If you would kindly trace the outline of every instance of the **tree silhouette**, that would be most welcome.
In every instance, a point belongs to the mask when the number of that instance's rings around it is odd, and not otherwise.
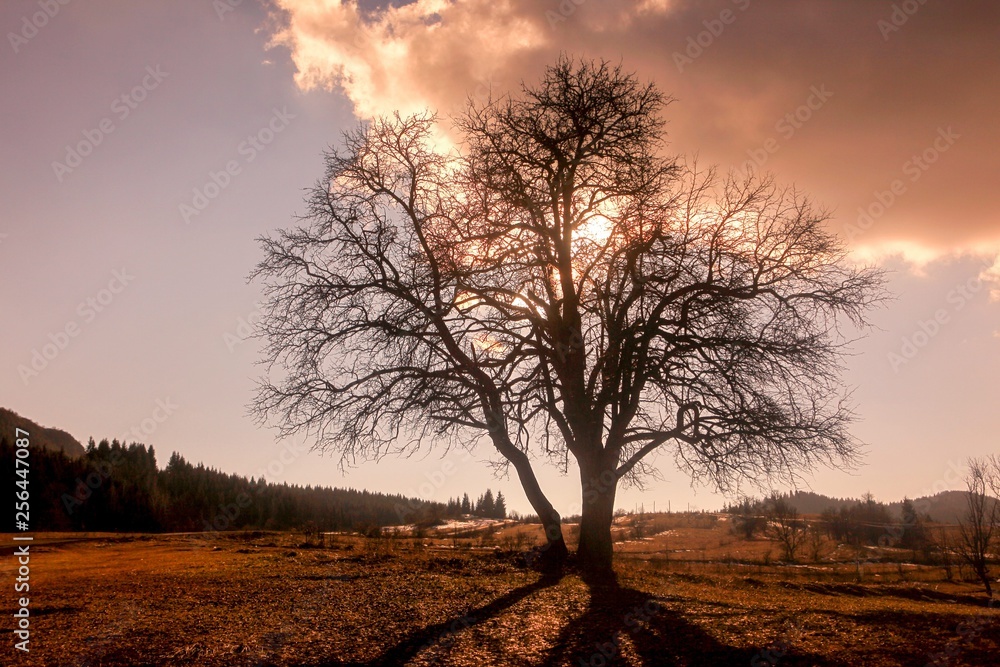
[[[915,550],[926,548],[929,543],[927,530],[924,522],[913,503],[908,497],[904,497],[901,507],[902,529],[899,539],[900,546]]]
[[[502,493],[498,491],[494,505],[493,518],[500,519],[506,519],[507,517],[506,501]]]
[[[565,470],[571,458],[579,468],[583,496],[578,557],[589,570],[609,572],[612,559],[611,521],[619,482],[640,484],[654,452],[667,451],[690,476],[728,490],[743,480],[786,479],[817,463],[849,463],[858,445],[846,430],[852,418],[838,375],[845,340],[837,327],[842,317],[864,327],[866,309],[882,298],[880,273],[848,264],[842,244],[824,228],[825,216],[795,191],[755,175],[723,178],[664,156],[662,108],[671,100],[616,66],[561,58],[535,86],[524,85],[519,94],[472,104],[456,122],[462,149],[437,149],[433,114],[378,118],[346,134],[343,147],[326,154],[326,174],[311,192],[302,224],[261,240],[265,256],[253,275],[263,281],[266,300],[261,326],[268,370],[252,409],[287,433],[311,431],[319,449],[339,451],[342,463],[413,451],[427,441],[473,446],[487,438],[501,468],[513,468],[548,537],[546,557],[557,562],[567,553],[557,512],[537,482],[532,454],[539,453]]]
[[[799,550],[804,543],[807,536],[807,527],[801,520],[799,513],[786,496],[773,493],[767,503],[767,531],[779,543],[783,555],[788,562],[795,562]]]
[[[485,493],[478,499],[475,509],[475,513],[480,516],[486,518],[492,518],[494,513],[494,497],[491,490],[487,489]]]
[[[1000,501],[990,496],[990,492],[1000,496],[1000,456],[995,455],[987,459],[970,459],[966,481],[967,487],[966,510],[959,524],[958,551],[963,560],[967,563],[984,586],[988,597],[992,599],[993,595],[990,565],[994,543],[1000,533]]]

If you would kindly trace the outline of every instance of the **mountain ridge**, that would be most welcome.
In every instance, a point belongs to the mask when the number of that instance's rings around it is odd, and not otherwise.
[[[927,516],[934,522],[946,524],[955,524],[963,517],[967,508],[967,490],[944,490],[933,495],[910,499],[918,513],[923,516]],[[801,514],[820,514],[830,508],[837,510],[862,504],[865,499],[832,497],[810,491],[795,491],[787,495],[789,503]],[[902,517],[903,500],[884,502],[893,518]]]
[[[17,428],[27,431],[32,446],[39,447],[52,451],[59,451],[71,458],[79,458],[85,455],[85,449],[81,442],[66,431],[56,428],[45,427],[7,408],[0,407],[0,434],[13,444]]]

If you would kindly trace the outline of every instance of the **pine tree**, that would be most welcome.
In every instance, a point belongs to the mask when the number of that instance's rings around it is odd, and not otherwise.
[[[493,517],[502,520],[507,518],[507,511],[504,497],[502,492],[498,491],[494,505]]]
[[[461,510],[462,514],[468,514],[472,513],[472,508],[468,494],[469,493],[464,493],[461,503]]]
[[[493,517],[495,501],[491,490],[488,488],[482,497],[478,506],[477,507],[477,514],[482,517],[487,518]]]
[[[909,498],[904,498],[902,505],[902,514],[903,528],[900,542],[901,546],[913,549],[923,548],[927,543],[927,536],[925,527],[923,521],[912,502]]]

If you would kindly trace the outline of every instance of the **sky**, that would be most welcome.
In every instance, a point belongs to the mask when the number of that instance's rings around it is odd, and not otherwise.
[[[850,245],[853,260],[885,266],[894,300],[871,315],[875,328],[854,347],[845,374],[859,418],[853,432],[867,444],[861,465],[852,471],[820,469],[805,477],[801,487],[843,498],[870,491],[886,501],[959,487],[966,458],[1000,452],[1000,213],[1000,134],[995,113],[1000,104],[1000,5],[992,1],[756,0],[419,0],[409,3],[284,0],[121,1],[11,0],[0,4],[2,91],[0,210],[0,405],[81,439],[115,437],[154,445],[162,466],[173,451],[222,470],[292,483],[356,487],[444,500],[465,491],[502,490],[513,510],[531,511],[516,480],[493,477],[488,453],[426,450],[410,459],[363,463],[341,472],[336,458],[310,451],[307,437],[282,442],[247,416],[260,356],[256,341],[246,339],[256,319],[260,286],[246,278],[262,255],[254,238],[294,223],[307,189],[323,174],[322,152],[361,121],[382,114],[433,109],[441,113],[443,136],[452,132],[446,120],[467,102],[535,80],[561,53],[616,62],[676,99],[665,111],[670,152],[727,170],[754,167],[798,188],[831,211],[831,227]],[[726,499],[706,487],[692,487],[667,452],[656,458],[662,478],[619,493],[619,507],[717,509]],[[579,511],[579,477],[542,466],[542,487],[564,515]]]

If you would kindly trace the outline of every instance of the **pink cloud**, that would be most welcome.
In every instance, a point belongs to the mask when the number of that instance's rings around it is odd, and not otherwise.
[[[610,3],[585,0],[424,0],[365,12],[354,1],[278,0],[286,21],[272,42],[290,48],[300,88],[341,88],[361,119],[398,110],[407,113],[432,108],[445,115],[460,110],[467,99],[516,88],[522,80],[532,81],[560,52],[619,61],[679,100],[666,112],[672,149],[727,168],[738,168],[754,156],[766,155],[761,168],[799,186],[835,211],[835,223],[858,249],[870,256],[899,254],[919,264],[951,253],[1000,253],[1000,197],[993,183],[1000,167],[1000,127],[992,118],[1000,102],[1000,88],[983,84],[1000,78],[1000,60],[992,56],[1000,8],[987,0],[971,1],[962,13],[929,3],[886,40],[877,25],[887,18],[887,7],[861,0],[776,1],[768,4],[739,0],[646,0],[634,3]],[[820,108],[802,114],[817,87],[832,95]],[[858,235],[850,232],[870,209],[878,212]],[[959,137],[943,151],[939,134],[949,128]]]

